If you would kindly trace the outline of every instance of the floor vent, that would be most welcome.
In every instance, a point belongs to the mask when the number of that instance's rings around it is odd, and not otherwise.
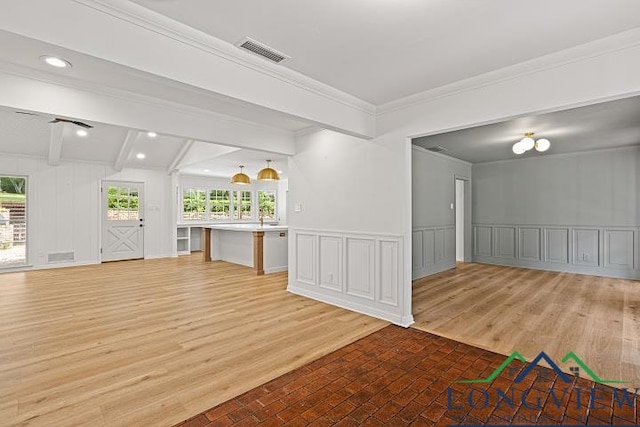
[[[48,253],[47,256],[47,263],[73,262],[75,259],[75,253],[73,252],[60,252],[56,253]]]
[[[290,58],[290,57],[264,44],[252,39],[246,36],[245,38],[235,45],[241,48],[275,63],[279,63]]]
[[[439,145],[435,147],[430,147],[426,149],[433,152],[444,152],[449,151],[444,147]]]

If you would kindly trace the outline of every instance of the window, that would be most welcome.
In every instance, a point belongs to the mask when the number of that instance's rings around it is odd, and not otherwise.
[[[133,188],[116,186],[108,186],[108,208],[107,219],[111,221],[135,221],[139,219],[139,197],[137,189]]]
[[[183,189],[183,220],[206,220],[207,195],[206,191],[201,189]]]
[[[25,177],[5,176],[0,176],[0,268],[5,267],[13,267],[26,264],[26,235],[27,231],[26,212],[26,199],[27,181]]]
[[[276,198],[275,191],[258,191],[259,215],[264,219],[276,219]]]
[[[252,215],[252,191],[235,191],[233,199],[234,219],[241,220],[246,220],[251,219]]]
[[[209,193],[210,215],[210,220],[227,220],[231,218],[230,207],[231,207],[230,192],[226,190],[211,190]]]

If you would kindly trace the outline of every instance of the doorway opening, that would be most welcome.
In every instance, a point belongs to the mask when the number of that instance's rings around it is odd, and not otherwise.
[[[102,245],[101,250],[103,262],[139,259],[144,258],[144,183],[109,181],[103,183],[101,191],[103,200],[102,207]]]
[[[456,262],[463,262],[470,259],[469,249],[467,243],[470,240],[466,237],[469,232],[467,225],[468,221],[467,213],[470,211],[469,182],[468,180],[456,177],[455,180],[455,256]]]
[[[27,264],[27,178],[16,176],[0,176],[0,268],[7,268],[23,266]]]

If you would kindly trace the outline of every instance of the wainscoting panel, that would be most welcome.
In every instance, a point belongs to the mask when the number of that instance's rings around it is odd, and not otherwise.
[[[374,253],[375,241],[372,239],[346,238],[347,255],[346,270],[347,270],[346,281],[346,286],[347,294],[372,300],[374,300],[375,295],[374,268]]]
[[[423,264],[419,266],[420,268],[425,267],[431,266],[435,264],[435,230],[431,229],[421,230],[423,245],[422,244],[423,252]]]
[[[414,229],[412,235],[413,240],[412,247],[419,247],[422,252],[420,257],[413,253],[413,272],[412,276],[413,280],[455,267],[455,228],[452,224],[446,226],[442,226]],[[416,240],[421,241],[420,245],[416,244]]]
[[[314,286],[316,285],[316,252],[317,236],[308,234],[296,234],[296,248],[300,256],[296,256],[296,281]]]
[[[545,261],[551,263],[569,264],[569,228],[546,228],[544,236],[545,244]]]
[[[541,228],[528,228],[519,228],[519,259],[536,262],[541,260]]]
[[[612,268],[633,269],[635,256],[634,251],[634,230],[610,230],[608,229],[604,231],[604,241],[605,251],[604,266],[608,268]]]
[[[516,256],[516,227],[495,227],[495,239],[496,245],[494,253],[494,256],[501,258],[507,258],[514,259]]]
[[[479,256],[491,257],[493,254],[493,227],[489,226],[478,226],[474,226],[474,255]]]
[[[380,269],[378,287],[379,299],[381,303],[390,305],[397,308],[399,303],[398,293],[401,285],[398,281],[400,277],[399,270],[399,257],[400,249],[398,240],[380,240],[379,245],[379,260],[378,264]]]
[[[629,227],[552,225],[486,224],[474,224],[474,261],[492,264],[517,266],[547,270],[569,272],[619,278],[640,279],[640,227]],[[511,257],[511,230],[514,230],[517,253]]]
[[[600,257],[599,254],[599,229],[592,229],[576,228],[573,231],[574,263],[575,264],[589,266],[598,266]]]
[[[421,268],[424,264],[424,251],[423,236],[421,231],[413,231],[412,236],[412,269]]]
[[[338,237],[328,236],[319,236],[319,255],[320,287],[331,290],[341,292],[342,290],[342,239]]]
[[[403,301],[404,249],[403,236],[394,235],[358,234],[327,230],[290,229],[290,265],[288,290],[293,293],[387,320],[399,325],[408,326],[414,321],[410,313],[403,313]],[[412,248],[422,252],[423,240],[423,231],[415,231]],[[424,265],[424,256],[414,256],[414,264]]]

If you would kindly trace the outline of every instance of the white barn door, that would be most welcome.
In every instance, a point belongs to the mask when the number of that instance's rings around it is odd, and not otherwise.
[[[102,262],[136,259],[144,258],[144,183],[112,181],[104,181],[101,188],[102,196]]]

